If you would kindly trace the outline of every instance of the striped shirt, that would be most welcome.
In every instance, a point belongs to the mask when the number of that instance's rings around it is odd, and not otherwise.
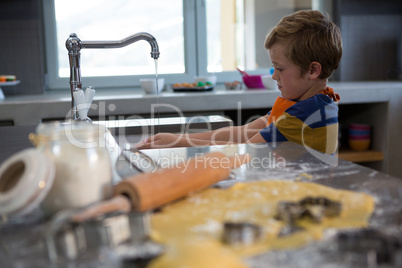
[[[294,101],[285,99],[281,97],[277,98],[272,109],[269,113],[269,117],[267,127],[261,130],[260,133],[267,142],[274,142],[291,141],[311,148],[324,153],[330,154],[334,154],[337,148],[338,138],[338,107],[334,100],[339,101],[339,95],[333,92],[332,88],[328,88],[314,96],[302,101]]]

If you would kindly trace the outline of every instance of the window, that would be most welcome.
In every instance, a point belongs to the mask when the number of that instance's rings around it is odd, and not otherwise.
[[[83,41],[101,41],[120,40],[138,32],[149,32],[157,39],[161,55],[157,64],[158,73],[169,85],[178,82],[192,82],[195,76],[210,73],[217,73],[219,82],[240,80],[240,76],[235,67],[239,66],[251,73],[266,73],[271,66],[268,55],[263,45],[266,34],[282,17],[299,9],[309,8],[325,0],[162,0],[116,0],[112,1],[104,0],[44,0],[47,72],[48,76],[48,88],[53,89],[69,89],[69,72],[68,53],[64,43],[71,33],[75,33]],[[155,76],[155,63],[150,54],[151,48],[145,40],[121,48],[115,49],[81,49],[81,72],[84,87],[92,85],[98,88],[107,87],[132,87],[139,86],[139,78]]]
[[[182,0],[159,1],[156,6],[153,1],[101,0],[54,0],[55,8],[59,70],[59,77],[69,77],[69,63],[66,55],[65,42],[71,31],[77,31],[78,37],[82,40],[119,40],[139,32],[145,32],[152,33],[157,39],[162,55],[159,61],[159,73],[184,73],[184,49]],[[154,60],[149,56],[150,46],[145,40],[132,45],[117,49],[105,49],[101,52],[97,49],[82,50],[81,60],[85,67],[82,71],[82,76],[106,76],[155,74]]]
[[[194,23],[184,23],[186,1],[178,0],[156,0],[148,1],[134,0],[130,1],[122,0],[109,1],[105,0],[44,0],[46,51],[48,71],[48,85],[50,89],[64,89],[69,87],[69,65],[68,52],[65,46],[65,42],[71,33],[75,33],[83,41],[109,41],[120,40],[139,32],[147,32],[151,34],[157,39],[161,55],[157,62],[150,56],[151,46],[145,41],[140,41],[122,48],[104,49],[81,49],[81,71],[83,86],[92,85],[98,88],[107,87],[130,87],[139,86],[139,77],[154,76],[157,68],[158,74],[166,74],[177,79],[185,80],[195,76],[195,66],[192,59],[185,55],[192,51],[190,44],[194,44],[195,37],[194,30],[190,31]],[[194,10],[185,15],[194,17]]]

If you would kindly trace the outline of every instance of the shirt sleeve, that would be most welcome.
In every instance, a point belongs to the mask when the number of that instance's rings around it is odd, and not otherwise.
[[[270,125],[260,131],[261,136],[263,137],[266,142],[279,142],[288,141],[288,139],[284,136],[282,134],[276,127],[273,122]]]

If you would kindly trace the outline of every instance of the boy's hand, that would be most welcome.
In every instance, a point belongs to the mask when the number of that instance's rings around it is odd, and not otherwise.
[[[138,149],[142,149],[161,148],[165,148],[178,147],[183,146],[179,143],[182,141],[182,135],[178,134],[164,133],[159,133],[155,135],[150,137],[149,137],[136,145],[137,150]]]

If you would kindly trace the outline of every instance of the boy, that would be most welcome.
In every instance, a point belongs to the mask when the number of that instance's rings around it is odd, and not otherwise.
[[[327,154],[334,154],[337,146],[338,130],[338,108],[334,101],[339,101],[339,95],[327,86],[327,80],[339,64],[342,54],[342,42],[339,28],[319,11],[302,10],[283,18],[271,31],[266,38],[265,45],[275,69],[272,78],[277,81],[281,96],[277,98],[271,111],[266,115],[261,117],[246,125],[227,127],[208,132],[191,134],[181,134],[159,133],[145,140],[137,145],[137,149],[198,146],[233,143],[253,143],[289,141],[295,142]]]

